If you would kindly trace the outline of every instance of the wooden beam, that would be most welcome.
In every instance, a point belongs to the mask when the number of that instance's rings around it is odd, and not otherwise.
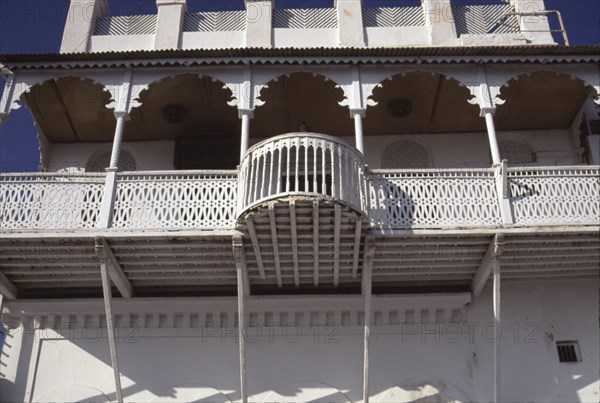
[[[261,279],[264,280],[266,279],[266,274],[262,257],[261,249],[260,248],[260,244],[257,236],[255,227],[254,222],[252,217],[246,218],[246,222],[248,230],[252,243],[255,256]]]
[[[364,309],[364,339],[363,362],[363,403],[369,403],[369,352],[370,330],[372,311],[372,271],[375,252],[374,236],[368,235],[365,239],[365,245],[363,259],[362,290],[365,302]]]
[[[290,213],[291,236],[292,246],[292,254],[293,262],[294,278],[295,286],[298,287],[300,286],[300,280],[298,258],[298,243],[296,223],[296,216],[295,201],[291,200],[289,203]]]
[[[98,237],[96,240],[96,252],[102,264],[106,264],[110,278],[124,298],[129,298],[133,297],[133,287],[125,275],[121,267],[107,242],[104,238]]]
[[[340,248],[341,218],[341,206],[337,203],[334,208],[334,287],[339,287],[339,272],[340,266],[339,262]]]
[[[471,290],[473,298],[474,299],[480,295],[489,277],[492,272],[494,263],[502,253],[502,248],[504,241],[504,237],[501,235],[495,235],[486,252],[475,274],[471,283]]]
[[[352,278],[356,278],[358,274],[358,270],[360,250],[360,244],[362,228],[362,221],[360,215],[356,215],[355,237],[354,244],[353,266],[352,269]]]
[[[0,294],[9,300],[18,299],[18,290],[14,283],[9,280],[1,271],[0,274]]]
[[[314,286],[317,287],[319,286],[319,201],[315,200],[313,203],[313,240],[314,276]]]
[[[101,273],[104,303],[105,312],[111,360],[114,376],[117,399],[119,403],[123,403],[123,398],[118,361],[116,342],[113,323],[114,319],[112,312],[112,296],[111,285],[109,275],[109,271],[107,262],[101,262]]]
[[[234,257],[236,265],[237,277],[237,294],[238,316],[238,336],[239,348],[240,370],[240,383],[241,399],[243,403],[247,403],[248,399],[247,394],[247,372],[245,346],[245,297],[249,295],[250,291],[246,271],[246,267],[243,246],[243,240],[242,236],[234,236],[232,242]]]
[[[272,241],[274,258],[276,274],[277,278],[277,284],[280,289],[283,285],[282,279],[280,259],[279,252],[277,232],[276,226],[275,213],[275,207],[272,202],[268,207],[268,212],[270,221],[270,225]]]

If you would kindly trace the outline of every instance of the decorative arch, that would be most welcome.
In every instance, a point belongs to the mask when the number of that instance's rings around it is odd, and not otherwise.
[[[364,123],[364,131],[370,135],[418,134],[425,133],[470,132],[485,131],[485,123],[480,116],[480,108],[469,101],[474,97],[469,88],[453,78],[430,71],[411,71],[390,75],[383,84],[379,84],[374,88],[371,98],[372,103],[368,109]],[[398,104],[402,113],[396,113]]]
[[[322,133],[337,136],[351,136],[354,131],[353,124],[348,114],[348,109],[341,105],[345,98],[345,94],[342,88],[335,82],[321,74],[310,72],[297,72],[286,74],[281,74],[263,86],[258,98],[262,106],[256,109],[251,132],[253,136],[262,137],[269,137],[285,133],[304,131]]]
[[[496,111],[495,118],[497,130],[529,130],[552,129],[564,129],[569,127],[582,107],[596,91],[590,84],[572,75],[550,70],[540,69],[536,71],[526,72],[514,76],[497,90],[496,102],[499,106]]]
[[[385,169],[396,169],[400,168],[405,169],[416,169],[429,168],[433,167],[433,164],[430,151],[425,146],[414,140],[410,139],[403,139],[401,140],[397,140],[386,147],[382,155],[382,167]]]

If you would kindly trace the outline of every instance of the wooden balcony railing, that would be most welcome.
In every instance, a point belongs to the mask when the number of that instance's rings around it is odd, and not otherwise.
[[[250,148],[243,158],[240,170],[240,193],[238,208],[239,214],[266,200],[287,195],[301,195],[327,197],[348,205],[358,211],[363,211],[364,163],[362,155],[353,147],[334,137],[309,133],[292,133],[268,139]]]
[[[365,176],[362,156],[353,148],[331,137],[303,133],[277,137],[256,145],[248,151],[242,163],[240,174],[235,171],[187,171],[120,173],[117,177],[111,229],[119,230],[170,229],[234,229],[239,216],[261,202],[278,197],[321,197],[347,205],[368,216],[372,227],[386,229],[485,228],[560,225],[597,225],[600,214],[600,167],[593,166],[508,168],[506,175],[512,225],[503,221],[498,193],[497,169],[473,169],[375,170]],[[103,203],[106,174],[64,174],[0,174],[0,229],[4,231],[49,230],[93,230],[98,227]]]

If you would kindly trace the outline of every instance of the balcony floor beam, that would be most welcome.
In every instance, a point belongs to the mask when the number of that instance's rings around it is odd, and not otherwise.
[[[121,267],[107,242],[104,238],[99,237],[95,239],[97,254],[102,264],[106,266],[109,274],[110,278],[124,298],[133,298],[133,287],[125,275]]]
[[[9,280],[6,275],[0,272],[0,294],[7,299],[18,299],[18,290],[14,283]]]
[[[279,288],[283,287],[280,259],[276,224],[275,213],[275,207],[274,203],[270,203],[268,209],[272,241],[275,266],[276,275],[277,279],[277,284]]]
[[[315,200],[313,203],[313,254],[314,286],[319,287],[319,201]]]
[[[495,235],[488,248],[477,270],[471,283],[471,290],[473,299],[477,298],[481,293],[491,274],[494,266],[502,252],[502,247],[504,244],[504,237],[501,235]]]
[[[246,221],[248,231],[251,239],[256,261],[261,279],[264,280],[266,279],[266,274],[263,261],[262,254],[259,241],[256,232],[254,221],[250,216]]]
[[[296,210],[295,201],[291,200],[289,204],[290,212],[291,239],[292,243],[292,256],[293,260],[294,280],[295,286],[300,287],[299,265],[298,260],[298,243],[296,223]]]

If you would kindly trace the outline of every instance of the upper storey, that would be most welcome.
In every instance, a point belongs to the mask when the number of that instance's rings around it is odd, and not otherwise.
[[[371,7],[361,0],[334,0],[329,8],[284,9],[274,0],[245,0],[238,11],[223,11],[194,13],[188,11],[186,0],[157,0],[157,15],[110,16],[108,0],[71,0],[70,12],[65,28],[61,49],[61,53],[172,49],[195,49],[317,47],[378,47],[555,44],[552,34],[543,0],[504,0],[460,2],[452,0],[426,0],[407,2],[398,1],[390,7]]]

